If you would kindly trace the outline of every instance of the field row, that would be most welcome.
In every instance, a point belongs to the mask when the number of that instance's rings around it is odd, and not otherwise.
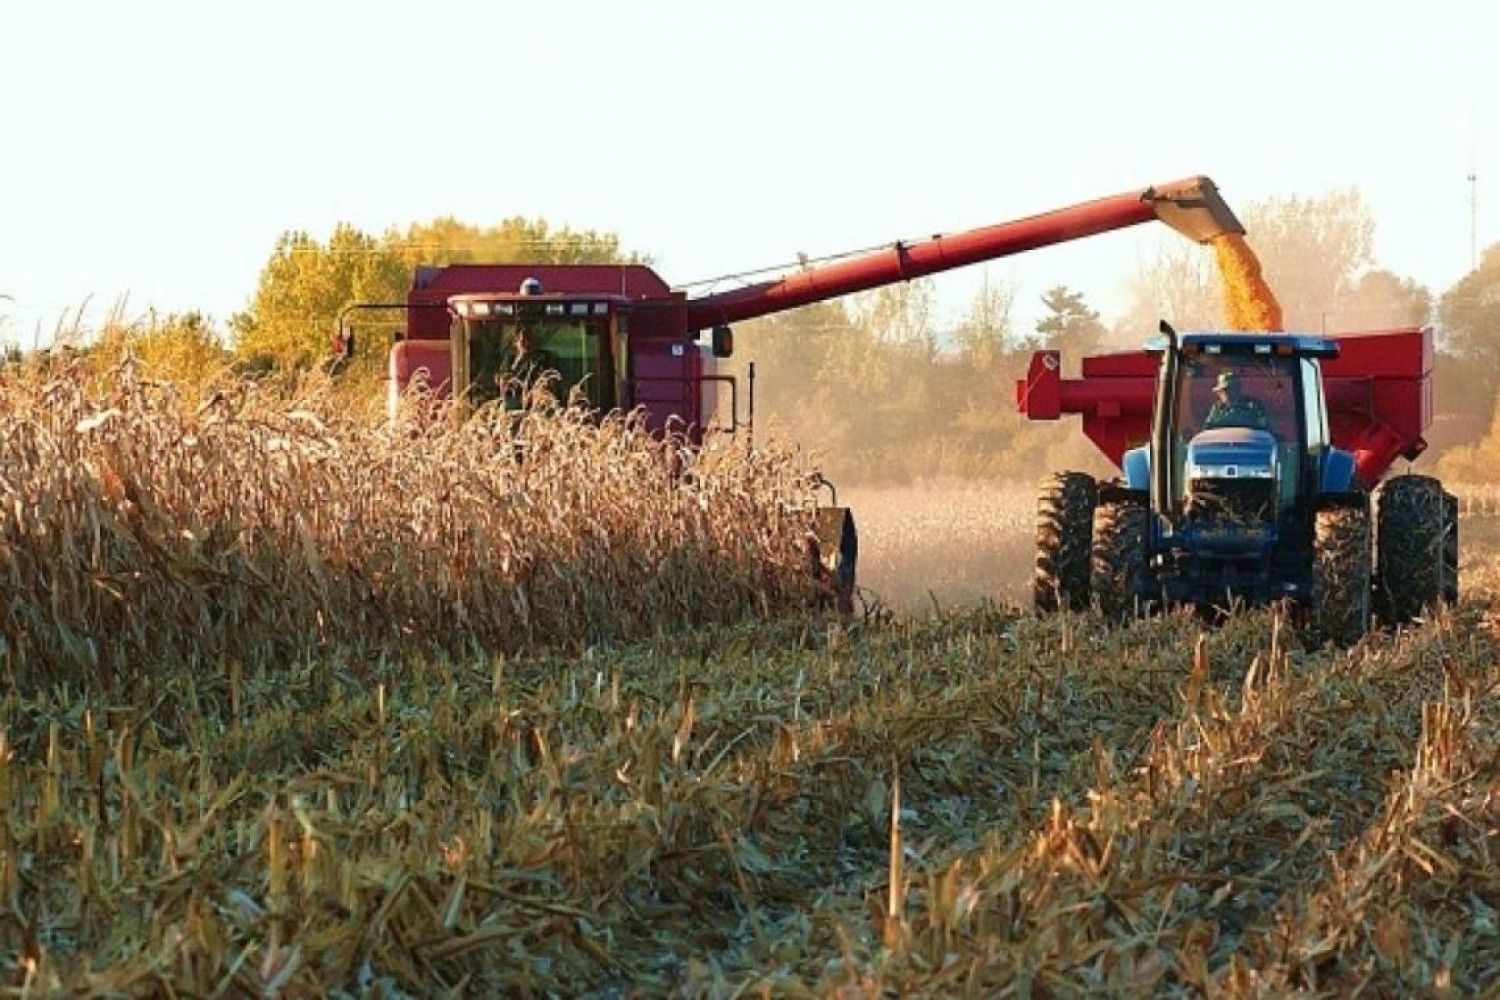
[[[358,988],[564,991],[623,987],[727,994],[749,985],[791,993],[859,983],[928,991],[990,991],[1025,981],[1066,992],[1176,985],[1215,989],[1482,986],[1494,981],[1498,877],[1489,852],[1500,813],[1494,624],[1472,603],[1460,613],[1401,636],[1380,635],[1347,654],[1293,652],[1270,614],[1247,616],[1205,637],[1190,617],[1160,618],[1117,632],[1090,618],[1037,619],[990,613],[851,630],[801,618],[681,634],[644,646],[518,659],[373,662],[331,656],[269,672],[218,675],[170,668],[128,701],[56,691],[1,700],[0,954],[15,956],[15,982],[121,992]]]

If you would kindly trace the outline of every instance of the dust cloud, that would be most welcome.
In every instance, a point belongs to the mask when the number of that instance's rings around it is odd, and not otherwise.
[[[928,613],[991,601],[1000,606],[1015,605],[1029,606],[1034,559],[1035,488],[1031,482],[984,482],[954,480],[905,485],[853,485],[841,491],[840,500],[851,505],[860,537],[859,585],[866,604],[910,615]]]

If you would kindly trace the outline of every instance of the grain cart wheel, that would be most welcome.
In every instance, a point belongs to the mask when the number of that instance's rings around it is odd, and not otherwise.
[[[1386,481],[1375,490],[1377,583],[1375,588],[1378,616],[1389,625],[1410,622],[1441,602],[1451,604],[1457,601],[1458,524],[1456,498],[1445,492],[1437,478],[1406,474]]]
[[[1308,637],[1315,643],[1332,642],[1343,647],[1356,643],[1370,628],[1372,560],[1369,513],[1366,505],[1355,506],[1328,507],[1318,511],[1315,520],[1312,602]]]
[[[1087,473],[1063,472],[1049,475],[1040,483],[1036,520],[1036,555],[1034,577],[1034,605],[1037,613],[1053,613],[1063,609],[1084,610],[1089,604],[1089,567],[1093,517],[1097,491],[1095,480]]]
[[[1121,621],[1131,616],[1136,609],[1136,593],[1134,585],[1146,568],[1147,535],[1149,512],[1145,504],[1133,499],[1111,499],[1099,504],[1094,512],[1091,566],[1091,584],[1094,601],[1105,616]]]

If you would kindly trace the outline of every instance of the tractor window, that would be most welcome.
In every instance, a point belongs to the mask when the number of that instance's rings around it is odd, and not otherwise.
[[[1302,364],[1304,411],[1307,416],[1307,433],[1309,450],[1315,452],[1327,446],[1329,441],[1326,409],[1322,394],[1322,378],[1318,362],[1313,359],[1303,359]]]
[[[520,320],[506,318],[469,322],[470,380],[477,402],[503,397],[510,406],[519,405],[526,385],[554,371],[557,377],[555,394],[564,401],[575,387],[582,391],[592,406],[605,409],[610,403],[607,397],[611,383],[601,342],[602,322],[598,320]]]
[[[1298,428],[1298,401],[1299,383],[1296,358],[1238,353],[1234,354],[1198,356],[1183,359],[1178,397],[1177,428],[1184,442],[1203,430],[1218,427],[1245,427],[1269,431],[1284,443],[1300,443],[1301,437]]]

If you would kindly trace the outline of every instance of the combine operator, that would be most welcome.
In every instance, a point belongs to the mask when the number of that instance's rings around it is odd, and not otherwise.
[[[549,376],[555,379],[561,377],[557,358],[549,351],[539,349],[536,344],[537,336],[531,324],[522,322],[512,332],[506,358],[496,378],[501,387],[505,408],[513,410],[523,409],[532,387]]]

